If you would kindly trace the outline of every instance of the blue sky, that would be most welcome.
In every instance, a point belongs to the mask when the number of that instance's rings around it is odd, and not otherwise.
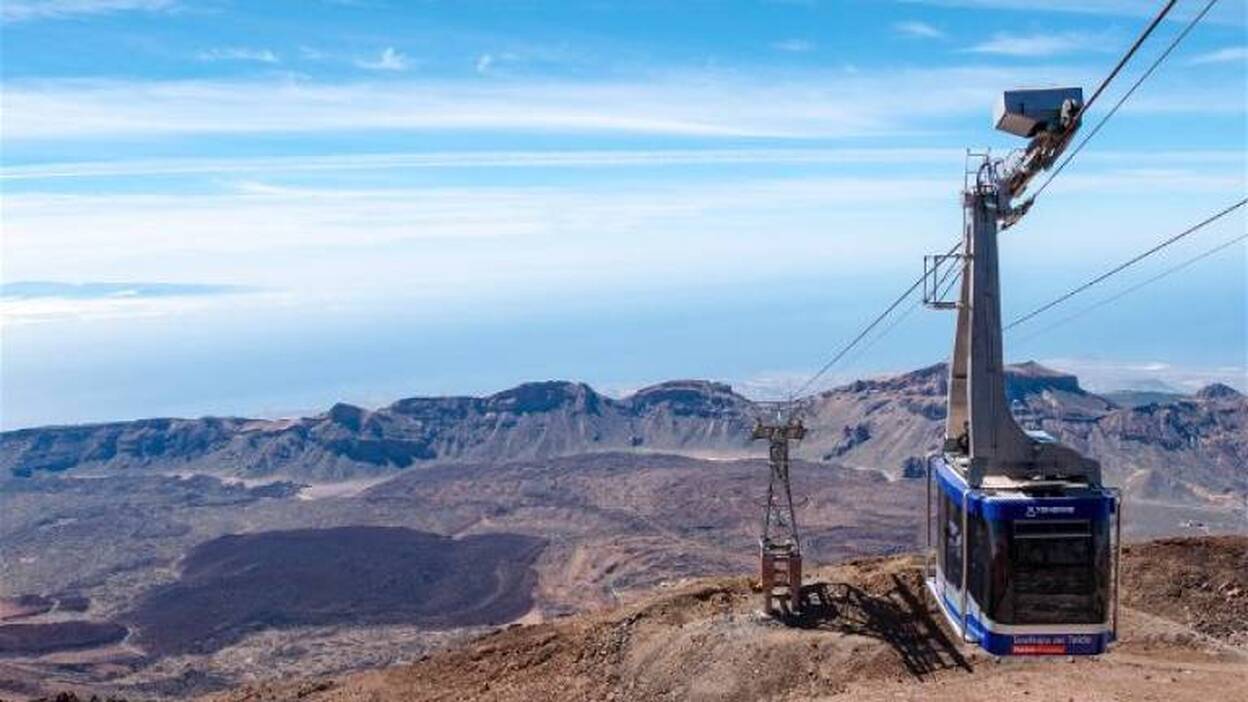
[[[4,284],[41,281],[62,285],[6,288],[0,307],[0,426],[161,415],[283,414],[313,411],[341,398],[372,406],[412,394],[485,393],[525,380],[568,377],[617,393],[673,377],[716,377],[762,397],[797,385],[920,270],[922,254],[946,249],[961,224],[958,201],[965,147],[1008,149],[1021,145],[990,128],[991,101],[1005,87],[1068,84],[1094,87],[1156,9],[1154,3],[1125,0],[736,1],[702,2],[66,0],[9,0],[2,6],[3,112],[0,125]],[[1005,316],[1010,318],[1240,198],[1247,188],[1248,81],[1245,3],[1222,0],[1061,177],[1002,245]],[[1100,389],[1158,380],[1187,390],[1214,379],[1245,385],[1246,253],[1242,243],[1117,302],[1037,335],[1045,326],[1246,230],[1242,211],[1007,338],[1007,354],[1072,369]],[[948,354],[950,316],[918,309],[884,339],[835,370],[829,382],[934,363]],[[1183,0],[1088,119],[1096,119],[1205,2]]]

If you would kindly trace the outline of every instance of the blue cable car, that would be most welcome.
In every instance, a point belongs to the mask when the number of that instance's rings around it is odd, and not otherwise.
[[[1119,499],[1116,491],[1079,482],[988,480],[978,488],[969,486],[964,477],[940,455],[929,458],[929,542],[935,529],[935,545],[929,565],[928,588],[948,621],[961,637],[995,655],[1093,655],[1103,653],[1117,635],[1117,547],[1120,531]]]
[[[1039,431],[1025,432],[1013,418],[1005,389],[997,237],[1001,228],[1015,224],[1030,209],[1031,201],[1015,202],[1035,172],[1053,161],[1034,154],[1057,155],[1078,127],[1077,106],[1082,94],[1076,89],[1007,92],[998,116],[998,127],[1024,136],[1038,132],[1022,158],[995,159],[989,154],[969,154],[963,193],[964,225],[962,250],[925,259],[924,300],[934,308],[958,310],[948,382],[944,450],[928,458],[928,589],[950,624],[962,638],[995,655],[1083,655],[1103,653],[1117,635],[1118,559],[1121,513],[1118,492],[1102,485],[1100,465]],[[962,283],[957,300],[943,300],[942,284],[953,265]],[[1045,125],[1044,129],[1022,128],[1031,123]]]

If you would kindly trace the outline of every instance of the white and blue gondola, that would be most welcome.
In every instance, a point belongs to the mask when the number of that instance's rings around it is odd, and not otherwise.
[[[928,520],[930,555],[927,586],[949,623],[962,638],[995,655],[1096,655],[1104,652],[1117,634],[1117,568],[1121,510],[1117,490],[1077,482],[1055,481],[994,481],[992,486],[971,487],[945,457],[937,455],[928,460]]]

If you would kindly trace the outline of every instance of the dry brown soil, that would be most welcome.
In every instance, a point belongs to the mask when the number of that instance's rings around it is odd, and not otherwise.
[[[212,702],[347,702],[592,700],[637,701],[664,700],[1058,700],[1065,701],[1136,700],[1248,700],[1248,648],[1244,644],[1248,537],[1165,540],[1131,547],[1125,555],[1121,642],[1107,655],[1094,658],[995,659],[955,642],[930,608],[921,589],[917,557],[895,557],[854,560],[808,573],[809,614],[794,626],[784,626],[756,614],[757,600],[746,577],[689,580],[610,610],[496,631],[457,649],[440,652],[414,663],[332,679],[277,680],[207,697]]]

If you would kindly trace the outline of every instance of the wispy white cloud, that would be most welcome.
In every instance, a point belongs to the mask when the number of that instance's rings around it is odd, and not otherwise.
[[[844,149],[813,148],[721,149],[698,149],[628,150],[611,149],[566,151],[481,151],[311,155],[282,157],[203,158],[30,164],[0,168],[0,179],[13,181],[130,176],[222,174],[246,174],[442,168],[490,168],[647,167],[732,164],[957,164],[964,158],[964,151],[958,149],[914,148]],[[1235,152],[1228,156],[1237,164],[1241,155]]]
[[[356,66],[364,69],[384,71],[403,71],[408,69],[410,63],[408,57],[393,47],[386,47],[376,59],[359,59],[354,62]]]
[[[775,50],[792,53],[807,53],[815,50],[817,45],[813,42],[805,39],[795,38],[790,38],[783,40],[774,42],[770,45]]]
[[[1242,190],[1246,184],[1242,171],[1182,168],[1144,167],[1107,169],[1092,173],[1077,173],[1063,176],[1062,180],[1054,183],[1052,192],[1078,192],[1082,188],[1094,188],[1102,192],[1109,191],[1121,193],[1138,192],[1180,192],[1203,193],[1225,192],[1234,193],[1237,189]]]
[[[238,183],[234,191],[208,194],[91,195],[5,194],[5,275],[19,279],[88,279],[104,274],[134,278],[224,280],[273,288],[326,291],[390,285],[412,290],[410,266],[385,257],[383,247],[406,246],[423,271],[419,285],[444,294],[470,280],[525,284],[567,278],[587,281],[593,276],[629,277],[641,271],[666,270],[677,263],[688,272],[714,266],[713,276],[760,268],[759,260],[776,245],[777,237],[757,237],[760,229],[783,230],[786,245],[816,252],[809,260],[873,248],[878,252],[906,245],[906,236],[827,238],[827,231],[862,231],[868,221],[881,220],[889,228],[889,217],[867,216],[905,191],[908,203],[952,202],[954,189],[947,179],[888,176],[729,180],[707,183],[672,181],[603,187],[592,185],[343,189],[331,181],[320,187],[293,187],[260,179]],[[529,257],[547,273],[534,280],[512,257]],[[776,263],[791,270],[792,260]]]
[[[1022,11],[1033,13],[1038,11],[1105,15],[1140,16],[1156,14],[1158,4],[1134,0],[1046,0],[1042,3],[1038,3],[1033,0],[898,0],[903,3],[953,7],[964,7]]]
[[[249,174],[277,174],[427,169],[494,168],[648,168],[699,165],[813,165],[854,164],[956,167],[966,155],[962,149],[930,148],[703,148],[697,149],[623,150],[466,151],[309,155],[278,157],[152,159],[86,162],[56,162],[0,167],[0,181],[32,181],[83,178]],[[1134,166],[1137,180],[1142,172],[1154,175],[1207,171],[1210,167],[1242,165],[1243,153],[1235,150],[1194,150],[1137,152],[1099,151],[1081,155],[1082,162],[1097,166]]]
[[[253,290],[228,285],[195,283],[111,282],[70,283],[59,281],[29,281],[0,282],[0,299],[11,300],[59,299],[78,299],[151,298],[213,295],[248,292]]]
[[[289,303],[291,296],[280,292],[256,293],[241,290],[217,295],[170,295],[164,296],[118,295],[103,297],[70,297],[0,298],[0,328],[70,320],[81,321],[160,317],[189,313],[237,303],[240,296],[247,295],[247,306]]]
[[[163,194],[61,194],[5,192],[5,275],[15,279],[93,279],[105,274],[133,279],[220,280],[291,290],[326,292],[391,285],[411,289],[411,261],[421,261],[421,285],[440,295],[462,287],[465,279],[521,285],[567,278],[587,284],[593,276],[651,277],[658,271],[695,275],[756,275],[768,267],[813,269],[852,257],[887,267],[916,250],[942,245],[957,225],[956,184],[940,167],[918,176],[892,168],[865,176],[810,175],[782,178],[732,176],[710,181],[653,177],[603,183],[595,179],[576,179],[563,185],[519,186],[343,188],[339,178],[325,178],[321,185],[293,187],[280,180],[253,178],[236,183],[231,191],[193,194],[180,189]],[[1069,182],[1081,192],[1097,192],[1099,199],[1139,199],[1140,192],[1189,193],[1204,197],[1243,192],[1242,170],[1232,163],[1221,168],[1136,175],[1124,170],[1074,174]],[[1062,251],[1087,237],[1087,230],[1060,228],[1060,241],[1046,239],[1050,250]],[[776,248],[805,251],[801,262],[766,255]],[[544,272],[535,278],[511,258],[518,255]],[[393,258],[394,247],[405,247],[404,264]]]
[[[1127,361],[1085,358],[1053,358],[1040,361],[1045,365],[1079,375],[1082,385],[1096,392],[1105,392],[1130,389],[1149,389],[1155,387],[1159,382],[1185,392],[1194,392],[1207,385],[1217,382],[1224,383],[1248,393],[1248,366],[1191,366],[1156,360]]]
[[[496,51],[484,52],[478,55],[473,64],[474,70],[480,75],[502,73],[502,68],[530,62],[545,63],[563,63],[566,53],[558,50],[545,50],[531,49],[521,53],[514,51]]]
[[[219,302],[210,298],[261,293],[259,289],[230,285],[191,283],[102,282],[70,283],[46,281],[17,281],[0,285],[0,327],[69,319],[107,319],[129,317],[159,316],[203,308]]]
[[[1188,65],[1203,65],[1208,64],[1238,62],[1242,64],[1248,62],[1248,46],[1240,46],[1236,47],[1229,47],[1201,54],[1194,57],[1188,61]]]
[[[380,130],[457,130],[599,132],[727,137],[827,138],[910,134],[936,129],[941,119],[983,114],[1004,86],[1060,80],[1078,85],[1101,71],[1036,64],[1023,68],[958,67],[886,70],[791,70],[747,76],[710,72],[672,73],[637,82],[536,79],[318,83],[294,77],[247,80],[193,81],[11,80],[4,85],[4,119],[0,126],[5,141],[106,138],[116,136],[281,133],[295,134],[347,130],[356,133]],[[1125,108],[1136,113],[1242,113],[1243,107],[1225,99],[1220,86],[1198,83],[1167,86],[1164,101],[1140,95]]]
[[[14,22],[70,18],[84,16],[106,14],[125,11],[153,11],[166,10],[175,6],[174,0],[7,0],[0,4],[0,19],[6,22]]]
[[[1019,74],[992,69],[943,68],[888,71],[799,71],[753,77],[732,75],[675,73],[642,82],[560,81],[551,80],[370,82],[327,84],[287,80],[162,82],[89,80],[13,81],[5,85],[5,118],[1,127],[5,140],[87,138],[126,134],[299,133],[348,129],[356,132],[387,129],[619,132],[714,136],[836,137],[893,134],[903,130],[930,129],[932,118],[984,110],[1002,85],[1018,81]]]
[[[1063,54],[1088,51],[1103,50],[1105,37],[1079,32],[1041,33],[1022,35],[1005,32],[997,32],[990,39],[965,49],[966,52],[1021,57],[1050,57]]]
[[[1023,13],[1027,16],[1034,16],[1039,13],[1057,13],[1146,18],[1150,18],[1158,12],[1161,3],[1141,0],[1045,0],[1041,3],[1034,0],[894,0],[903,4],[921,4],[930,6],[971,8]],[[1203,23],[1227,26],[1244,26],[1248,17],[1243,10],[1243,2],[1221,2],[1214,5],[1204,18]],[[1167,14],[1167,22],[1186,22],[1203,10],[1205,2],[1180,2]]]
[[[547,290],[602,290],[604,285],[653,286],[656,279],[735,283],[761,276],[793,274],[794,260],[767,255],[778,246],[811,252],[800,265],[823,266],[853,254],[884,261],[899,248],[925,248],[914,241],[922,228],[901,226],[877,212],[904,190],[909,203],[924,203],[927,209],[953,198],[947,179],[845,177],[690,183],[680,181],[601,188],[588,183],[561,187],[404,187],[346,190],[331,182],[317,188],[291,187],[261,180],[239,183],[233,192],[208,194],[126,195],[5,194],[5,276],[29,279],[89,279],[103,275],[135,279],[222,280],[280,290],[303,305],[401,295],[435,307]],[[137,305],[115,298],[88,305],[43,300],[15,308],[25,320],[80,315],[134,315],[226,304],[217,298]],[[862,236],[880,220],[883,233],[905,231],[905,236]],[[856,233],[829,240],[829,231]],[[758,237],[761,230],[776,230],[774,236]]]
[[[198,59],[204,61],[250,61],[273,64],[279,62],[279,57],[272,51],[268,49],[258,49],[243,47],[219,47],[202,51],[197,54]]]
[[[905,36],[917,38],[934,39],[944,38],[946,35],[943,31],[930,24],[919,21],[904,21],[893,24],[893,29],[898,33]]]
[[[1151,5],[1134,0],[1046,0],[1040,8],[1033,0],[899,0],[905,3],[957,7],[972,7],[1014,10],[1066,12],[1101,14],[1121,14],[1132,15],[1155,10]]]
[[[730,383],[736,392],[756,401],[775,402],[788,400],[811,376],[813,369],[801,370],[766,370],[741,378],[733,379]]]

